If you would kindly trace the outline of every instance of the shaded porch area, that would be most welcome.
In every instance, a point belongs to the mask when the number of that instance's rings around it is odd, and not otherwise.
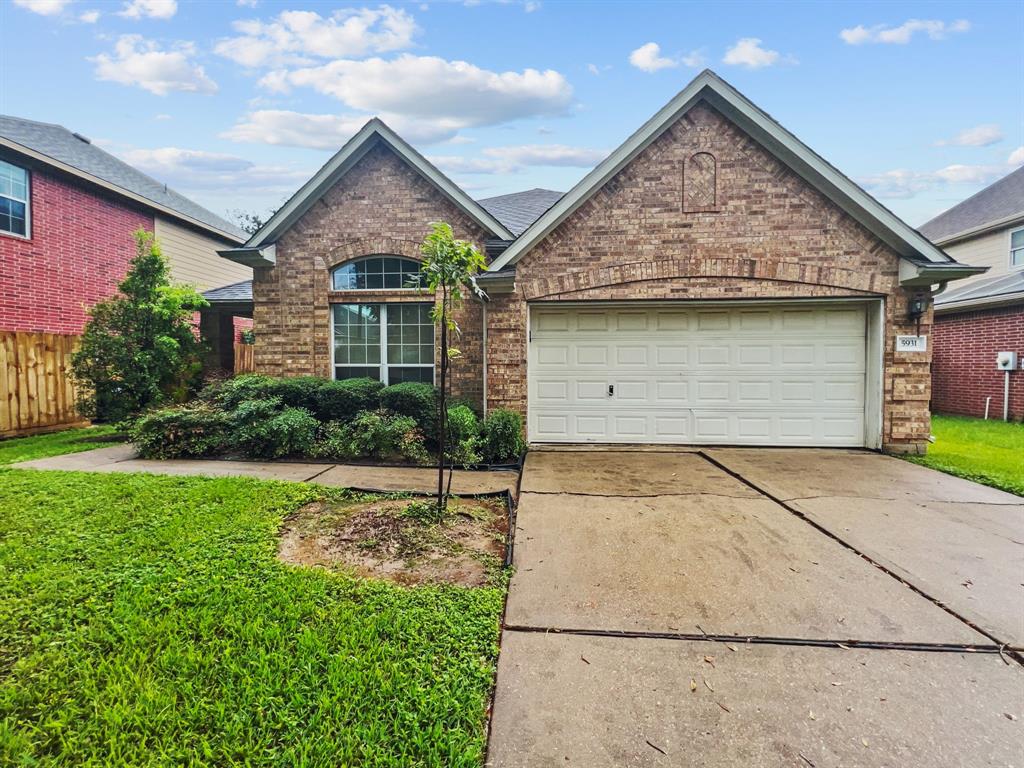
[[[243,331],[252,329],[253,304],[251,279],[205,291],[203,295],[209,305],[200,311],[200,331],[209,346],[204,363],[206,371],[217,371],[230,374],[252,370],[251,345],[240,344],[240,336]]]

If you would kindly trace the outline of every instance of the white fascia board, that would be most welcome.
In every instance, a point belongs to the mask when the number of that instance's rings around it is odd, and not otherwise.
[[[220,257],[250,267],[273,267],[276,263],[276,243],[260,247],[253,247],[245,246],[237,248],[221,250],[217,252]]]
[[[939,238],[934,241],[937,245],[944,247],[958,242],[994,232],[1001,229],[1010,229],[1024,223],[1024,213],[1019,212],[1010,216]]]
[[[334,184],[374,146],[377,140],[382,140],[421,175],[480,225],[501,239],[513,239],[512,233],[400,137],[378,118],[373,118],[358,132],[251,237],[245,247],[256,247],[274,241],[286,231]]]
[[[891,247],[901,256],[938,263],[955,263],[949,256],[896,216],[804,144],[777,122],[710,70],[705,70],[539,219],[489,267],[495,271],[515,263],[660,135],[702,97],[733,121],[787,165]]]
[[[924,287],[939,283],[943,283],[985,273],[990,267],[976,267],[955,262],[937,263],[926,263],[904,259],[899,260],[899,276],[900,284],[905,287]]]
[[[1016,292],[980,298],[968,299],[957,302],[950,302],[941,304],[935,303],[934,310],[936,315],[942,315],[982,309],[993,309],[1007,306],[1024,305],[1024,292]]]

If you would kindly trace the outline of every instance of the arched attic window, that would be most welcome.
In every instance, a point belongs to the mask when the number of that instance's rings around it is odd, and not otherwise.
[[[332,271],[332,288],[339,291],[358,290],[374,290],[410,288],[412,279],[420,273],[420,264],[415,260],[398,256],[376,255],[361,258],[341,264]]]

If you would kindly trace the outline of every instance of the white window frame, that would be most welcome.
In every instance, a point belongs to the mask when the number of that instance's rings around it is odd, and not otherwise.
[[[330,285],[330,290],[334,292],[341,292],[390,291],[401,291],[405,292],[419,290],[416,286],[401,285],[397,288],[336,288],[334,281],[336,273],[347,266],[352,266],[359,263],[377,259],[397,259],[403,262],[411,262],[420,267],[420,263],[410,257],[393,254],[383,254],[373,254],[346,261],[331,268],[329,275]]]
[[[5,198],[21,203],[25,204],[25,233],[23,234],[0,229],[0,236],[3,236],[26,240],[30,240],[32,233],[31,205],[32,193],[32,173],[30,169],[0,157],[0,161],[25,172],[26,178],[26,199],[23,200],[5,195],[0,195]]]
[[[1024,245],[1017,248],[1013,248],[1013,235],[1017,233],[1024,233],[1024,227],[1020,227],[1009,230],[1007,243],[1008,249],[1009,265],[1010,269],[1024,269]],[[1020,261],[1015,263],[1014,256],[1015,251],[1020,253]]]
[[[331,378],[337,381],[337,369],[338,365],[335,360],[335,325],[334,306],[367,304],[378,306],[380,310],[380,364],[361,364],[346,363],[345,367],[380,368],[378,379],[386,386],[390,385],[389,368],[428,368],[432,370],[431,384],[436,383],[436,359],[428,364],[419,363],[415,364],[407,364],[401,363],[391,364],[387,362],[387,345],[388,307],[415,306],[431,307],[430,302],[394,302],[372,301],[355,302],[347,301],[335,301],[330,304],[330,350]],[[436,351],[436,337],[432,346]]]

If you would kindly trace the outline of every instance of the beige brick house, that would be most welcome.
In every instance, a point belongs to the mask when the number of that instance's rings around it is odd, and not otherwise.
[[[582,442],[842,446],[922,451],[929,435],[931,291],[939,285],[979,271],[958,263],[887,210],[712,72],[706,70],[566,195],[540,190],[475,202],[380,121],[372,120],[244,246],[221,254],[252,267],[257,370],[278,375],[375,376],[386,382],[433,380],[436,353],[427,297],[402,285],[417,268],[420,244],[432,221],[448,221],[458,237],[472,241],[489,256],[489,271],[479,279],[489,298],[464,304],[453,388],[485,409],[512,408],[524,414],[531,442]]]

